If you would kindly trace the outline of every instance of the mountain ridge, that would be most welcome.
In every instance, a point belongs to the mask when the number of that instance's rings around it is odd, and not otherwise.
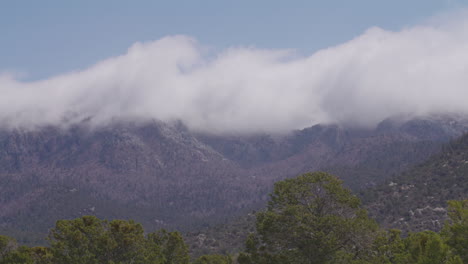
[[[388,122],[374,129],[353,129],[332,125],[318,125],[284,135],[237,135],[223,136],[194,133],[180,123],[151,122],[144,125],[125,123],[93,130],[80,125],[67,130],[51,127],[36,131],[1,131],[0,136],[0,193],[0,226],[12,228],[45,232],[52,225],[55,219],[70,219],[86,214],[93,214],[102,218],[132,218],[145,225],[147,229],[166,228],[192,229],[196,226],[205,226],[262,206],[268,198],[273,182],[311,170],[329,170],[336,173],[353,189],[373,186],[413,164],[424,160],[438,151],[444,142],[468,130],[468,123],[445,118],[441,119],[412,119],[401,123]]]

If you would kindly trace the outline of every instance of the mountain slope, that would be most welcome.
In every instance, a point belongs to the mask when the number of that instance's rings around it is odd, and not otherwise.
[[[403,230],[405,233],[410,231],[414,232],[426,230],[439,231],[447,217],[446,210],[447,200],[460,200],[468,198],[468,133],[458,139],[444,145],[443,150],[424,162],[414,166],[397,176],[393,177],[385,183],[369,189],[361,190],[360,195],[371,216],[376,218],[381,226],[387,228],[395,228]],[[186,237],[192,253],[196,255],[219,253],[234,253],[243,247],[248,234],[255,230],[255,217],[253,213],[249,213],[240,218],[234,219],[222,225],[212,227],[193,233],[187,233]]]
[[[419,231],[427,229],[437,231],[441,228],[446,217],[446,200],[453,200],[468,199],[468,134],[467,134],[445,146],[443,152],[433,157],[429,160],[377,187],[363,192],[363,198],[372,215],[376,217],[381,224],[386,227],[398,228],[407,231]]]
[[[97,129],[90,129],[84,124],[66,130],[50,127],[35,131],[0,131],[0,228],[44,232],[53,225],[56,219],[67,219],[89,214],[93,214],[101,218],[131,218],[145,225],[147,230],[164,227],[169,228],[190,229],[217,222],[262,206],[266,201],[273,182],[308,171],[327,170],[336,173],[353,189],[376,185],[411,165],[422,161],[438,151],[443,143],[467,130],[468,123],[462,119],[445,117],[405,120],[386,120],[375,129],[344,128],[334,125],[318,125],[285,135],[204,135],[187,130],[181,123],[152,122],[144,124],[120,123]]]
[[[384,120],[374,129],[345,128],[335,125],[318,125],[288,134],[282,137],[266,135],[246,136],[225,136],[202,135],[197,138],[222,154],[222,155],[248,169],[251,176],[268,183],[297,175],[304,172],[319,170],[325,170],[339,175],[349,187],[356,190],[368,186],[372,186],[393,175],[401,172],[411,165],[421,162],[440,150],[441,145],[451,139],[456,138],[468,129],[468,121],[464,119],[443,116],[435,118],[422,118],[406,120],[394,119]]]
[[[201,144],[182,128],[165,124],[156,123],[143,126],[127,126],[97,131],[87,131],[79,127],[66,131],[51,128],[34,132],[24,132],[4,133],[0,138],[3,147],[0,152],[1,198],[0,218],[2,222],[17,225],[27,225],[23,220],[32,222],[28,224],[45,228],[50,227],[54,220],[45,220],[51,217],[68,218],[91,213],[107,217],[130,218],[134,217],[146,224],[157,226],[173,220],[173,214],[191,215],[194,222],[198,216],[202,217],[227,214],[230,210],[238,210],[237,195],[249,197],[249,188],[242,189],[232,181],[236,168],[217,153]],[[25,216],[34,216],[34,223],[31,218]]]

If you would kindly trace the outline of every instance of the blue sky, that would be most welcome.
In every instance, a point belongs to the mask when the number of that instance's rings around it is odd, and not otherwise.
[[[0,72],[8,71],[23,74],[23,80],[32,80],[41,79],[62,73],[83,69],[101,60],[124,53],[134,42],[156,40],[168,35],[183,34],[197,39],[202,45],[217,49],[224,49],[228,47],[249,46],[270,49],[295,49],[301,54],[308,55],[318,50],[345,42],[359,35],[372,26],[378,26],[388,30],[396,30],[417,24],[435,15],[466,6],[466,1],[456,0],[367,0],[287,1],[265,0],[249,1],[244,0],[230,1],[213,0],[187,1],[180,0],[164,1],[85,0],[75,1],[51,0],[32,1],[18,0],[0,0]]]
[[[181,121],[194,130],[224,133],[284,132],[324,123],[371,127],[388,117],[455,113],[468,116],[468,88],[468,12],[466,0],[377,0],[277,1],[273,0],[201,1],[90,0],[68,1],[61,0],[13,1],[0,0],[0,128],[36,129],[46,125],[68,126],[85,121],[93,126],[103,126],[119,121]]]

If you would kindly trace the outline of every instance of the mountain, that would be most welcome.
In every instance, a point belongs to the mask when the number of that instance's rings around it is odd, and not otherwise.
[[[444,145],[441,151],[425,161],[414,166],[376,186],[361,190],[359,195],[372,217],[376,219],[383,228],[394,228],[403,230],[405,234],[409,232],[419,232],[425,230],[439,231],[447,218],[447,201],[468,199],[468,133]],[[193,255],[197,256],[205,254],[221,253],[225,254],[237,252],[243,248],[248,234],[255,231],[255,212],[231,220],[227,223],[192,232],[186,233],[186,240]]]
[[[0,131],[0,229],[16,230],[20,233],[29,231],[44,232],[53,225],[56,219],[68,219],[90,214],[103,218],[130,218],[142,223],[150,231],[160,227],[188,230],[215,223],[264,205],[273,182],[308,171],[327,170],[340,176],[348,186],[356,190],[368,186],[374,186],[412,165],[425,160],[433,154],[438,152],[444,143],[468,130],[468,123],[465,119],[451,116],[440,116],[405,120],[399,119],[389,119],[382,122],[376,128],[366,129],[343,127],[335,125],[318,125],[284,135],[222,135],[202,134],[191,131],[179,122],[167,123],[156,121],[145,123],[117,123],[107,127],[91,128],[84,124],[74,126],[67,129],[48,127],[32,131],[8,130]]]
[[[459,136],[468,129],[467,119],[449,116],[436,116],[438,117],[418,118],[406,120],[397,118],[384,120],[374,129],[350,128],[344,128],[337,125],[318,125],[291,133],[285,136],[257,135],[252,136],[198,135],[197,138],[211,147],[226,158],[247,169],[252,177],[260,179],[269,184],[273,181],[281,180],[286,177],[291,177],[307,171],[324,170],[331,172],[340,176],[348,186],[355,190],[374,185],[386,178],[403,171],[411,165],[421,162],[440,150],[442,144]]]
[[[32,132],[5,132],[0,135],[2,149],[0,153],[1,193],[1,206],[0,215],[2,223],[17,226],[32,226],[44,230],[52,225],[54,220],[49,218],[68,218],[88,214],[111,218],[135,218],[150,226],[165,226],[167,222],[181,222],[181,215],[191,215],[190,221],[196,221],[197,217],[222,215],[240,209],[243,205],[238,202],[239,196],[253,201],[252,190],[239,185],[241,181],[235,180],[236,166],[205,145],[200,143],[183,127],[158,123],[141,126],[135,126],[131,124],[119,125],[101,130],[91,131],[81,127],[77,127],[64,131],[54,128],[49,128]]]
[[[384,227],[401,229],[405,231],[417,231],[428,230],[439,231],[447,217],[446,209],[448,200],[455,200],[468,199],[468,133],[460,138],[451,142],[444,147],[442,152],[429,159],[429,160],[374,188],[364,191],[362,195],[365,203],[370,212]]]

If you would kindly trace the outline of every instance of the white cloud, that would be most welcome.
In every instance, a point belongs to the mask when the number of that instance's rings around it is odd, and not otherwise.
[[[0,126],[8,128],[32,128],[45,125],[69,125],[90,117],[93,125],[102,125],[117,120],[144,120],[148,119],[181,120],[193,129],[221,132],[229,131],[246,132],[265,131],[276,132],[305,127],[318,123],[329,122],[349,123],[370,126],[388,117],[402,113],[425,114],[439,112],[468,113],[468,17],[466,12],[457,13],[456,19],[437,19],[428,24],[407,28],[397,32],[386,31],[379,28],[372,28],[349,42],[317,52],[309,57],[296,57],[293,51],[246,48],[231,48],[213,57],[204,55],[203,49],[194,39],[184,36],[172,36],[148,43],[135,43],[124,55],[103,61],[85,70],[34,82],[22,82],[9,75],[0,75]]]

